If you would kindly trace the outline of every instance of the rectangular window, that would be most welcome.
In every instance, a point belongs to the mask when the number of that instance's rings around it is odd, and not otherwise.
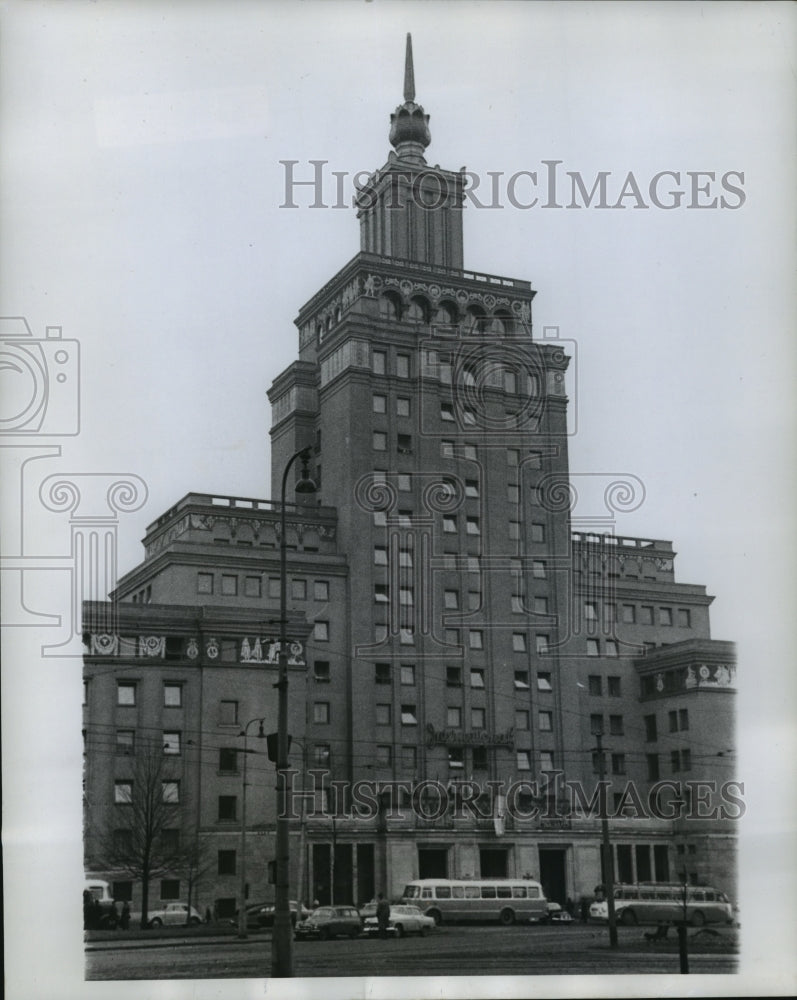
[[[398,480],[398,490],[404,492],[410,492],[412,488],[411,485],[411,477],[407,474],[399,474],[397,478]]]
[[[632,604],[622,604],[622,619],[624,623],[633,624],[636,622],[636,607]]]
[[[678,750],[673,750],[670,755],[671,759],[671,769],[673,773],[679,772],[680,768],[680,754]]]
[[[180,881],[176,879],[162,879],[160,885],[160,900],[165,901],[178,900],[180,897]]]
[[[442,403],[440,407],[440,412],[441,420],[449,422],[453,422],[455,418],[453,405],[449,403]],[[453,454],[453,442],[451,442],[452,452]]]
[[[455,770],[464,768],[464,750],[460,747],[450,747],[447,749],[448,757],[448,762],[449,768]],[[428,890],[424,889],[424,893],[428,892],[431,896],[431,889]]]
[[[525,613],[524,604],[522,595],[514,592],[511,596],[511,609],[513,613]]]
[[[122,706],[136,706],[136,684],[129,682],[117,682],[117,705]]]
[[[377,745],[376,750],[376,765],[379,767],[390,767],[392,764],[392,747],[389,745]]]
[[[114,782],[114,802],[118,804],[131,804],[133,796],[133,782],[128,780]]]
[[[685,731],[689,729],[688,709],[679,709],[678,713],[679,717],[679,728],[681,731]]]
[[[471,498],[478,499],[480,495],[479,484],[478,480],[472,479],[465,479],[465,494],[466,498]]]
[[[446,669],[446,685],[449,687],[461,687],[462,683],[462,671],[460,667],[452,666],[448,666]]]
[[[330,744],[315,744],[313,748],[313,753],[312,758],[315,766],[320,767],[328,767],[330,760]]]
[[[399,591],[399,595],[400,605],[403,607],[411,607],[414,603],[414,592],[412,588],[402,587]]]
[[[305,600],[307,592],[307,584],[305,579],[293,579],[291,582],[291,598],[294,600]]]
[[[461,726],[462,718],[462,710],[458,707],[451,706],[447,708],[446,725],[449,727],[459,728]]]
[[[379,684],[388,685],[391,683],[391,663],[375,663],[375,683]]]
[[[233,700],[221,700],[219,707],[219,725],[237,725],[238,721],[238,702]]]
[[[398,417],[408,417],[411,415],[410,406],[410,399],[405,397],[398,397],[396,401],[396,412]]]
[[[387,584],[381,584],[377,583],[374,587],[374,602],[377,604],[389,604],[389,592]]]
[[[516,757],[517,763],[517,769],[520,771],[527,771],[531,770],[530,753],[526,750],[517,751]]]
[[[640,612],[640,623],[644,625],[653,625],[653,606],[641,606],[639,610]]]
[[[600,734],[603,735],[604,729],[603,715],[599,713],[592,713],[590,716],[590,731],[591,735],[596,735]]]
[[[382,351],[374,350],[372,354],[372,370],[374,374],[383,375],[386,373],[386,352]]]
[[[459,592],[456,590],[444,590],[444,607],[447,609],[458,609],[459,605]]]
[[[529,711],[525,710],[515,710],[515,728],[518,730],[529,730]]]
[[[412,664],[401,664],[400,669],[400,679],[402,685],[415,685],[415,666]]]
[[[224,773],[238,773],[238,751],[234,748],[220,748],[219,752],[218,771]]]
[[[441,457],[446,458],[454,458],[454,442],[449,440],[442,440],[440,446]],[[453,419],[453,411],[452,413],[451,419]]]
[[[226,574],[222,574],[221,581],[222,595],[229,596],[236,596],[238,592],[238,579],[237,575]]]
[[[610,697],[621,697],[621,677],[616,675],[611,675],[607,678],[608,688],[608,693]]]
[[[613,623],[617,621],[616,609],[616,605],[607,602],[604,606],[604,620],[609,623]]]
[[[687,628],[691,627],[691,615],[689,609],[678,609],[677,616],[678,626]]]
[[[470,687],[476,689],[482,689],[485,687],[484,670],[480,669],[472,669],[470,672]]]
[[[386,547],[382,546],[376,546],[374,549],[374,564],[377,565],[384,566],[388,565],[388,556]]]
[[[535,596],[533,600],[533,609],[535,614],[540,615],[548,615],[548,598],[543,596]]]
[[[415,704],[403,704],[401,707],[401,721],[402,725],[417,725],[416,708]]]
[[[602,678],[598,675],[589,675],[588,680],[589,694],[592,696],[602,696]]]
[[[549,636],[546,634],[538,634],[535,638],[535,647],[538,655],[546,655],[549,651]]]
[[[551,674],[548,672],[538,672],[537,677],[537,687],[539,691],[552,691]]]
[[[514,687],[518,690],[529,690],[529,678],[528,671],[522,670],[514,670]]]
[[[600,655],[599,641],[595,639],[587,639],[587,655],[592,657],[596,657]]]
[[[116,753],[123,755],[130,756],[134,754],[135,735],[135,731],[131,730],[117,730],[116,735]]]
[[[329,661],[321,661],[315,660],[313,664],[313,679],[318,683],[329,683],[331,675],[330,670],[330,665]]]
[[[218,875],[236,875],[236,870],[237,854],[235,850],[229,849],[226,849],[217,851],[217,871]]]
[[[544,524],[538,523],[531,523],[531,540],[535,543],[544,543],[545,539],[545,528]]]
[[[386,411],[387,397],[382,394],[373,394],[372,399],[372,407],[374,413],[384,414]]]
[[[313,636],[316,641],[329,641],[329,622],[327,621],[315,620]]]
[[[313,587],[313,594],[314,600],[325,602],[329,600],[329,582],[322,580],[315,580]]]
[[[669,733],[673,733],[678,731],[678,715],[676,709],[668,712],[669,729]]]
[[[548,711],[540,711],[538,714],[538,722],[540,731],[549,732],[553,730],[552,721],[552,713]]]
[[[512,633],[512,647],[514,652],[526,652],[526,637],[524,633]]]
[[[262,587],[261,577],[257,576],[246,576],[244,579],[244,590],[245,596],[258,598],[261,597]]]
[[[691,769],[691,750],[687,748],[681,751],[681,768],[683,771],[687,771]]]
[[[173,731],[168,732],[163,731],[163,753],[166,755],[180,755],[181,751],[181,732]]]
[[[466,533],[470,535],[480,535],[480,518],[473,516],[466,516]]]
[[[410,378],[410,359],[408,355],[402,354],[397,354],[396,361],[396,372],[398,378]]]
[[[211,573],[201,572],[197,574],[197,594],[213,594],[213,574]]]
[[[616,658],[618,655],[618,646],[616,641],[612,640],[606,640],[605,645],[605,656],[610,657]]]
[[[444,515],[443,520],[443,529],[445,533],[456,533],[457,529],[456,519],[456,515]]]
[[[540,770],[543,772],[549,772],[554,770],[553,751],[540,751]]]
[[[649,781],[658,781],[660,777],[659,758],[658,754],[652,753],[646,754],[647,770],[647,776]]]
[[[480,630],[469,630],[468,634],[469,648],[475,650],[482,650],[484,647],[483,632]]]
[[[237,796],[233,795],[222,795],[218,797],[218,821],[235,821],[237,817]]]
[[[471,713],[471,725],[473,729],[484,729],[486,725],[486,710],[483,708],[472,708]]]
[[[267,588],[269,597],[273,599],[280,599],[280,578],[269,578]]]
[[[397,450],[399,454],[407,455],[412,454],[413,447],[412,440],[412,436],[408,434],[400,434],[397,435]]]
[[[375,707],[375,721],[377,725],[391,725],[391,708],[390,704],[377,704]]]
[[[659,624],[662,626],[672,626],[672,608],[662,607],[659,610]]]
[[[507,462],[508,466],[513,467],[519,466],[520,457],[520,453],[518,449],[508,448],[507,451]]]
[[[585,602],[584,607],[584,620],[593,622],[597,620],[597,605],[593,602]]]
[[[179,780],[163,780],[161,784],[162,802],[169,804],[176,804],[180,802],[180,784]]]
[[[657,740],[657,723],[655,714],[644,716],[645,734],[646,741],[652,742]]]
[[[536,579],[546,579],[546,565],[545,561],[539,560],[532,560],[532,576]]]
[[[330,704],[327,702],[315,702],[314,704],[313,717],[314,724],[329,724],[330,718]]]
[[[386,432],[380,431],[374,431],[372,434],[372,449],[379,451],[387,451],[387,436]]]
[[[401,645],[407,645],[411,646],[414,645],[414,634],[411,629],[402,627],[399,631],[399,641]]]

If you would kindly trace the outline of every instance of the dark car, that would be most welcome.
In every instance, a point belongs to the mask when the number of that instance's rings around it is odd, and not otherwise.
[[[313,938],[324,940],[335,937],[344,936],[351,938],[359,937],[362,927],[362,921],[358,910],[353,906],[323,906],[314,910],[308,918],[297,922],[295,926],[295,936],[297,940]]]
[[[267,927],[273,927],[275,908],[274,903],[263,902],[247,905],[246,909],[247,929],[257,929]],[[297,919],[305,919],[312,911],[292,899],[289,903],[292,926],[296,925]],[[238,923],[238,915],[236,911],[236,918],[232,922],[236,927]]]

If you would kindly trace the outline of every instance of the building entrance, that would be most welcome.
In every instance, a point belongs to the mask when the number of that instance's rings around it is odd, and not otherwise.
[[[566,848],[545,848],[539,847],[540,872],[539,879],[542,885],[545,896],[549,900],[557,902],[564,906],[567,898],[566,871]]]

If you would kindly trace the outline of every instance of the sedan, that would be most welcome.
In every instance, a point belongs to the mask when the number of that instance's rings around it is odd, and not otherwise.
[[[202,922],[202,917],[198,910],[184,902],[174,902],[166,904],[164,908],[148,912],[148,927],[157,928],[166,925],[187,925],[196,926]]]
[[[274,922],[275,907],[274,903],[262,902],[248,905],[246,909],[247,929],[255,929],[265,927],[272,927]],[[298,919],[306,919],[312,911],[292,899],[289,904],[291,923],[294,927]],[[232,922],[236,927],[238,923],[238,913]]]
[[[295,939],[317,938],[321,940],[326,940],[333,937],[344,936],[355,938],[361,933],[362,924],[359,912],[352,906],[324,906],[315,909],[307,919],[297,921],[295,928]]]
[[[409,933],[417,933],[422,936],[436,926],[434,919],[423,914],[419,908],[411,905],[391,905],[387,932],[400,938]],[[368,935],[379,934],[378,919],[374,916],[365,918],[363,931]]]

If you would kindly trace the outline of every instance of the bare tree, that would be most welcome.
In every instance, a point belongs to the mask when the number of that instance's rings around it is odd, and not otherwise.
[[[103,866],[142,883],[141,928],[148,925],[149,891],[151,880],[184,871],[191,849],[187,850],[181,842],[180,782],[173,774],[165,745],[158,744],[136,748],[132,778],[127,782],[118,783],[118,807],[110,828],[103,830],[99,838],[98,851]]]

